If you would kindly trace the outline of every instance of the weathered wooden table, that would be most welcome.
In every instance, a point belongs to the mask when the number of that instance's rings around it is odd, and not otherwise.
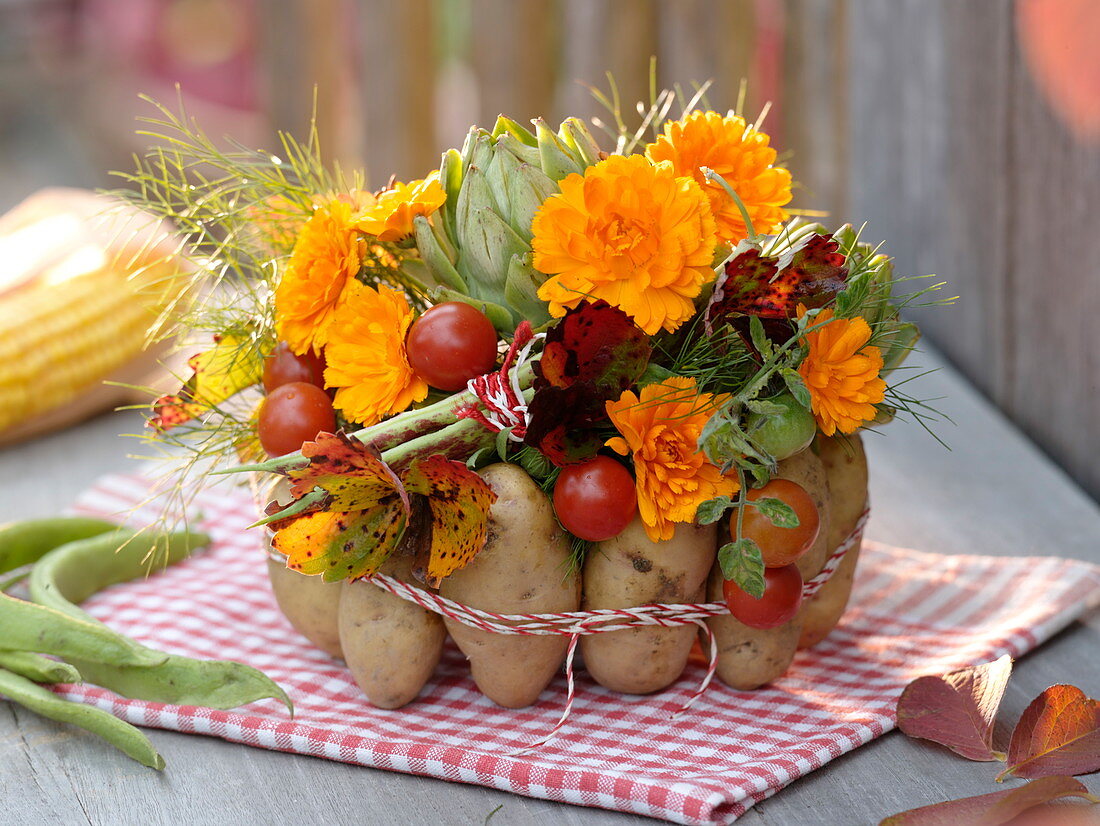
[[[148,733],[170,766],[161,774],[145,769],[84,732],[48,721],[0,700],[0,823],[174,823],[481,824],[492,814],[492,824],[620,824],[657,822],[639,817],[532,800],[496,791],[244,747],[210,738],[155,730]],[[953,448],[949,453],[914,423],[894,423],[885,438],[869,434],[874,512],[868,535],[889,543],[939,552],[1003,555],[1062,555],[1100,562],[1100,510],[954,372],[946,367],[914,384],[918,396],[946,396],[937,405],[954,420],[937,431]],[[896,811],[945,799],[994,791],[995,766],[958,759],[946,751],[892,732],[798,781],[742,818],[743,824],[873,824]],[[104,416],[81,427],[0,452],[0,521],[57,513],[99,474],[134,466],[125,456],[139,446],[116,435],[137,429],[135,414]],[[1100,692],[1100,614],[1095,612],[1019,662],[1004,703],[1005,716],[1013,719],[1040,690],[1055,682],[1073,682],[1095,696]],[[933,368],[944,364],[934,353],[913,360]],[[1094,792],[1100,792],[1100,780],[1085,778]]]

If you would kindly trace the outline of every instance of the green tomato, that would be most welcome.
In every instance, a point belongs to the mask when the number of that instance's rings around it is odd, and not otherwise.
[[[816,422],[812,413],[800,405],[792,395],[785,393],[767,400],[783,408],[783,412],[769,415],[757,413],[750,414],[746,422],[746,432],[755,445],[770,454],[778,461],[788,458],[806,448],[814,438],[817,430]]]

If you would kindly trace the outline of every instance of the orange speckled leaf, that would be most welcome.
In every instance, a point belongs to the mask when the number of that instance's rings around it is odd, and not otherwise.
[[[291,491],[295,500],[318,487],[328,494],[325,510],[349,512],[370,508],[390,496],[399,496],[408,512],[408,496],[398,478],[375,450],[341,433],[319,433],[314,441],[306,442],[302,448],[302,455],[309,459],[309,465],[289,470],[287,474],[292,481]]]
[[[470,562],[483,547],[487,535],[489,510],[497,497],[487,483],[477,474],[461,463],[452,461],[441,455],[436,455],[415,462],[403,475],[403,482],[410,493],[420,494],[426,497],[432,514],[432,532],[430,558],[427,570],[427,583],[433,584]]]
[[[404,531],[409,512],[401,499],[395,495],[369,509],[347,513],[333,512],[316,512],[289,519],[277,531],[271,543],[276,550],[287,555],[287,567],[308,575],[322,575],[325,582],[352,579],[373,574],[396,547]]]
[[[1087,696],[1080,688],[1070,685],[1055,685],[1047,688],[1027,707],[1012,733],[1008,754],[1008,767],[1003,774],[1032,778],[1053,775],[1071,775],[1092,773],[1100,769],[1100,702]]]

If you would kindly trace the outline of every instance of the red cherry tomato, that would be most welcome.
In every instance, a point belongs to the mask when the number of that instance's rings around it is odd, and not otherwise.
[[[601,455],[586,463],[563,467],[555,483],[553,501],[556,513],[563,526],[577,537],[591,541],[602,541],[618,535],[633,519],[637,506],[635,483],[629,471],[620,463],[609,457]]]
[[[331,402],[325,391],[315,385],[304,382],[293,382],[278,387],[267,396],[260,408],[258,416],[258,436],[263,447],[270,456],[281,456],[300,449],[304,442],[313,438],[321,431],[332,432],[335,428],[335,413]]]
[[[498,339],[496,331],[488,317],[473,306],[460,302],[445,302],[434,306],[414,321],[409,330],[406,346],[409,364],[428,384],[441,390],[451,392],[463,389],[471,378],[490,372],[496,364]]]
[[[802,600],[803,579],[796,565],[791,564],[782,567],[764,568],[765,590],[760,600],[752,597],[731,580],[723,581],[723,591],[726,603],[732,615],[743,624],[758,629],[768,629],[777,627],[791,620],[798,611]]]
[[[323,374],[325,366],[323,357],[310,351],[300,356],[294,354],[286,342],[279,342],[273,351],[264,359],[263,382],[264,389],[268,393],[283,385],[295,382],[305,382],[324,388]]]
[[[785,479],[775,478],[761,488],[749,491],[746,496],[751,502],[764,498],[776,498],[790,506],[798,517],[799,525],[793,528],[786,528],[775,525],[755,507],[747,506],[742,520],[741,535],[754,541],[760,547],[765,566],[780,567],[790,564],[802,556],[816,541],[820,528],[820,516],[815,502],[806,490],[795,482]],[[730,534],[736,535],[737,513],[735,509],[730,519]]]

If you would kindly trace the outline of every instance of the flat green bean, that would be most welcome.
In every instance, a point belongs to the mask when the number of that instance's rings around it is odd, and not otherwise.
[[[59,662],[31,652],[0,650],[0,667],[38,683],[78,683],[82,681],[79,671],[69,663]]]
[[[97,735],[135,760],[154,769],[163,770],[165,761],[145,735],[137,728],[107,712],[96,707],[64,700],[50,691],[19,675],[0,668],[0,694],[43,717],[75,725]]]
[[[0,592],[0,649],[51,654],[72,662],[76,660],[107,663],[139,665],[153,665],[165,661],[168,655],[145,647],[91,619],[72,615],[54,608],[25,601]]]
[[[0,525],[0,573],[5,573],[36,561],[46,553],[56,547],[74,541],[102,534],[117,528],[116,524],[98,519],[83,517],[55,517],[51,518],[32,519]]]
[[[150,652],[161,655],[162,662],[142,664],[98,661],[92,662],[76,657],[65,657],[76,666],[85,680],[131,698],[181,705],[198,705],[219,709],[228,709],[266,698],[279,699],[293,712],[291,700],[277,684],[257,669],[237,662],[214,660],[207,661],[172,655],[146,648]],[[205,536],[181,532],[165,536],[138,534],[120,548],[97,537],[56,548],[40,560],[32,572],[29,584],[32,599],[75,618],[96,622],[76,604],[102,588],[145,575],[150,557],[160,564],[173,564],[187,557],[194,549],[207,541]]]

